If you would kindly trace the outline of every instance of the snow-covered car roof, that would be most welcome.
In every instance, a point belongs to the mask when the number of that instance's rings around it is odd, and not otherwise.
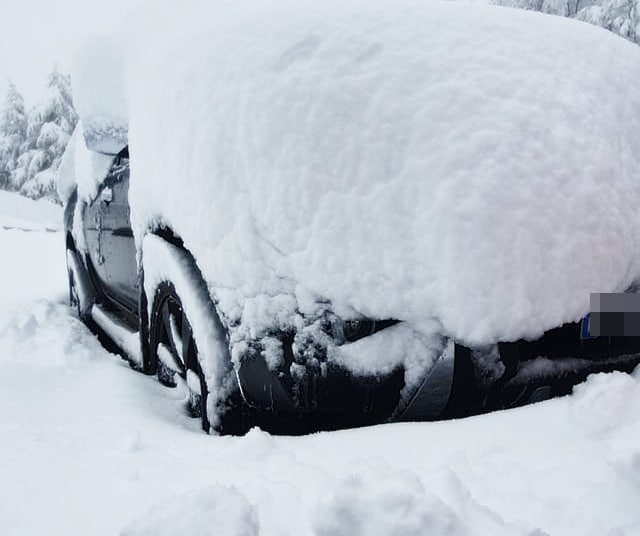
[[[538,336],[545,330],[582,317],[589,309],[589,292],[624,291],[640,274],[640,51],[635,45],[585,23],[499,7],[423,0],[248,1],[214,2],[185,14],[161,11],[118,42],[127,52],[119,51],[115,116],[126,108],[131,164],[130,200],[136,241],[159,223],[170,225],[196,258],[223,313],[260,329],[289,323],[294,315],[312,315],[327,303],[343,317],[399,318],[419,331],[437,329],[471,345]],[[108,98],[92,104],[92,92],[81,84],[75,89],[85,124],[105,114]]]

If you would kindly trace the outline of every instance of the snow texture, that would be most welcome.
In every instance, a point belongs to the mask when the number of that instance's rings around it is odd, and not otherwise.
[[[160,8],[108,54],[98,47],[116,73],[103,88],[111,109],[78,84],[78,102],[82,118],[127,113],[132,175],[130,190],[134,231],[138,244],[152,227],[169,224],[193,254],[228,325],[238,325],[238,340],[319,318],[328,307],[343,317],[396,318],[427,334],[437,322],[441,333],[472,345],[541,335],[545,330],[582,317],[589,309],[589,292],[621,292],[640,276],[640,184],[637,173],[640,151],[640,50],[612,34],[576,21],[493,6],[415,0],[277,1],[266,3],[249,1],[196,4],[188,14]],[[84,80],[93,79],[95,67],[90,55]]]
[[[92,38],[77,52],[73,73],[74,85],[83,89],[74,98],[76,108],[83,121],[83,133],[87,146],[94,151],[115,155],[127,144],[127,108],[124,79],[124,51],[122,47],[124,36],[112,35]]]
[[[200,536],[259,536],[259,528],[256,511],[249,503],[244,495],[235,488],[218,485],[190,492],[184,495],[170,498],[155,506],[140,520],[126,528],[119,534],[123,536],[173,536],[181,533]]]
[[[634,536],[640,524],[640,445],[640,372],[593,375],[570,396],[514,410],[447,422],[395,424],[301,437],[274,437],[255,429],[244,437],[206,436],[184,410],[185,392],[163,388],[154,378],[132,371],[122,359],[107,352],[64,302],[67,293],[63,233],[0,229],[0,248],[8,261],[0,268],[0,363],[6,380],[0,390],[0,482],[0,520],[3,535],[140,536],[172,529],[171,534],[230,534],[272,536],[388,536],[400,533],[457,536]],[[31,229],[43,229],[37,203],[33,203]],[[12,209],[12,197],[0,197],[0,217]]]
[[[390,374],[397,366],[404,365],[405,369],[405,383],[407,387],[407,395],[412,395],[411,388],[416,386],[419,381],[425,378],[425,373],[442,355],[445,341],[436,332],[426,333],[417,331],[405,324],[398,324],[353,343],[330,347],[329,359],[357,375],[378,374]]]
[[[459,536],[486,533],[496,536],[505,535],[544,536],[539,532],[519,529],[506,523],[498,516],[487,515],[482,508],[472,504],[466,506],[470,510],[476,510],[473,525],[458,512],[454,512],[440,499],[427,491],[418,477],[407,470],[401,472],[378,470],[372,473],[353,475],[336,484],[331,494],[321,499],[313,517],[314,535],[319,536],[363,536],[374,535],[397,536]]]
[[[46,200],[34,201],[27,199],[16,193],[4,191],[0,191],[0,207],[3,207],[3,211],[0,215],[0,228],[7,229],[58,231],[62,228],[62,212],[61,207]]]

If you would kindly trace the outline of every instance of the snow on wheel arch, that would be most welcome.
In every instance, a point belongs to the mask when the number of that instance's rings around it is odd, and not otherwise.
[[[144,273],[144,290],[147,297],[148,313],[147,319],[151,317],[156,291],[163,282],[171,283],[180,299],[185,312],[189,320],[198,349],[198,356],[205,378],[209,394],[207,401],[207,414],[210,424],[213,429],[217,426],[222,408],[236,381],[230,359],[224,329],[218,317],[213,304],[200,275],[189,254],[180,248],[153,234],[147,234],[142,241],[142,262]]]

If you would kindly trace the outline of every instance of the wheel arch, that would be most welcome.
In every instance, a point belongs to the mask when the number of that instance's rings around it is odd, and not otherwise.
[[[157,293],[163,283],[170,283],[180,298],[189,319],[199,351],[199,361],[204,373],[209,393],[207,404],[207,412],[211,425],[215,428],[224,409],[225,401],[239,385],[230,355],[227,332],[219,315],[207,284],[193,256],[184,245],[183,241],[169,227],[161,227],[145,235],[140,242],[140,331],[146,372],[151,373],[155,372],[149,344]]]

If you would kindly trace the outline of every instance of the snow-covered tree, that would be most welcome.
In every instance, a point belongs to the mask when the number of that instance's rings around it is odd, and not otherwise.
[[[604,0],[581,8],[576,14],[575,18],[603,27],[611,31],[636,43],[640,44],[640,0]]]
[[[10,180],[13,173],[16,168],[21,149],[26,140],[27,130],[27,115],[25,109],[24,99],[13,84],[10,81],[7,93],[4,106],[0,113],[0,188],[5,189],[10,188],[11,184]]]
[[[495,4],[526,9],[578,19],[607,29],[640,45],[640,0],[492,0]]]
[[[11,177],[12,185],[24,195],[35,198],[44,197],[56,199],[56,179],[60,160],[78,119],[73,105],[70,78],[54,70],[48,77],[46,98],[29,111],[26,132],[26,140],[22,145],[16,166]]]

